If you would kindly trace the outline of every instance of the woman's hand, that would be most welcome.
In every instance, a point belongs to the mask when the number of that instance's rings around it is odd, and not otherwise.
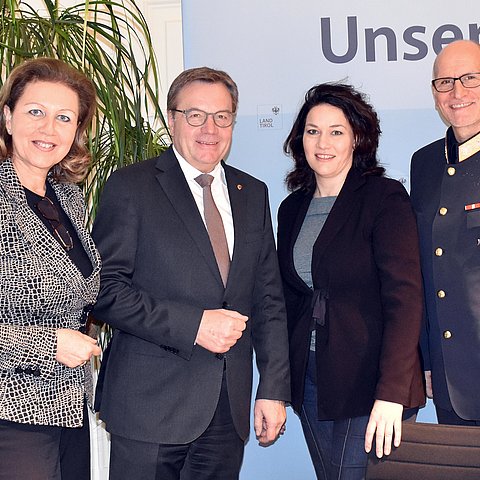
[[[384,455],[390,455],[392,448],[392,438],[395,447],[399,446],[401,442],[402,424],[403,405],[396,403],[380,400],[376,400],[372,409],[366,431],[365,438],[365,450],[368,454],[372,447],[373,439],[375,435],[376,451],[376,455],[379,459]]]
[[[67,329],[57,329],[57,347],[56,360],[70,368],[74,368],[83,365],[90,359],[92,355],[100,355],[101,351],[100,347],[97,346],[96,340],[75,330]]]

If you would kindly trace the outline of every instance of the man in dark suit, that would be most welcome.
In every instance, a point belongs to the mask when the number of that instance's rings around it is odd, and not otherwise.
[[[172,83],[167,100],[169,125],[174,145],[159,157],[119,170],[112,175],[105,188],[94,228],[94,236],[103,260],[100,295],[95,310],[95,315],[115,328],[105,375],[100,415],[112,436],[110,479],[182,479],[237,479],[249,430],[249,412],[252,385],[252,353],[254,349],[260,377],[255,404],[255,432],[260,443],[268,446],[283,432],[286,417],[285,403],[290,397],[287,333],[284,303],[274,244],[266,185],[254,178],[222,162],[230,148],[238,96],[236,84],[226,73],[204,67],[185,71]],[[211,175],[211,187],[203,187],[198,183],[206,172]]]
[[[434,64],[432,87],[436,107],[442,118],[449,127],[445,137],[421,149],[413,155],[411,167],[411,195],[418,222],[425,293],[425,326],[422,344],[427,392],[434,402],[439,423],[467,425],[480,425],[480,190],[480,44],[463,40],[451,43],[440,52]]]

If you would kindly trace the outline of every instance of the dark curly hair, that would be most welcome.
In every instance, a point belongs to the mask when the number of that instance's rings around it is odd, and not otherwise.
[[[299,189],[310,190],[315,189],[315,174],[308,164],[303,147],[303,138],[307,116],[312,108],[321,104],[329,104],[342,110],[352,129],[355,141],[355,148],[353,154],[353,167],[358,169],[361,173],[380,176],[384,173],[385,169],[379,165],[377,157],[377,149],[381,132],[378,117],[372,106],[366,100],[364,95],[356,90],[350,85],[339,83],[324,83],[310,88],[305,95],[305,101],[299,112],[291,130],[283,146],[284,152],[294,159],[294,168],[286,175],[286,184],[290,191]]]
[[[52,167],[51,172],[54,178],[60,182],[66,182],[79,183],[84,179],[88,171],[91,157],[85,143],[85,133],[94,115],[96,108],[96,94],[94,84],[85,75],[73,67],[60,60],[46,57],[42,57],[28,60],[13,69],[0,91],[0,163],[12,154],[12,139],[6,129],[6,119],[4,109],[5,104],[13,112],[19,99],[23,94],[28,85],[35,82],[48,82],[61,84],[71,89],[78,95],[79,103],[79,115],[77,129],[73,143],[66,157]]]

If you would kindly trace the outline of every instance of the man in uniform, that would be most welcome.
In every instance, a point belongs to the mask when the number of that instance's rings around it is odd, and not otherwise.
[[[471,41],[462,40],[451,43],[440,52],[434,63],[432,87],[436,108],[444,121],[449,127],[444,138],[427,145],[413,155],[411,166],[411,195],[418,222],[425,294],[425,326],[422,344],[427,391],[427,395],[433,398],[439,423],[467,425],[480,425],[480,169],[480,45]]]

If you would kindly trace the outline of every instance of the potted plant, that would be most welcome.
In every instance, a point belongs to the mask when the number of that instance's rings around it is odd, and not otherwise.
[[[97,114],[89,134],[89,143],[93,159],[91,171],[83,185],[87,203],[87,217],[90,226],[94,218],[100,193],[109,175],[116,168],[154,156],[165,149],[170,140],[165,121],[159,106],[159,77],[150,34],[145,19],[134,0],[94,0],[68,7],[60,7],[58,1],[46,0],[35,0],[35,4],[41,3],[40,9],[15,0],[2,0],[0,14],[0,85],[5,80],[12,68],[26,59],[41,56],[55,57],[63,60],[87,74],[93,81],[97,89],[98,105]]]

